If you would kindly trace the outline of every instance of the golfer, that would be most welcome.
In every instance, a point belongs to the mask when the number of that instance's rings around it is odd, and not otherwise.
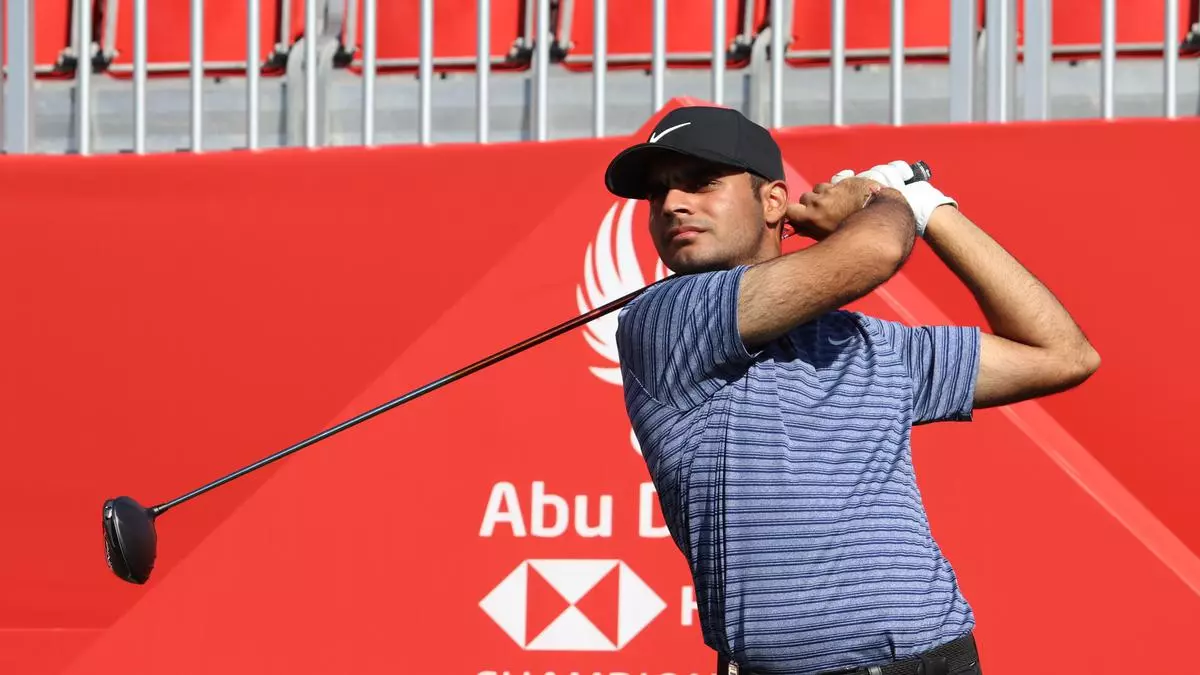
[[[975,617],[929,527],[910,458],[911,427],[922,423],[971,420],[973,410],[1058,392],[1080,384],[1099,367],[1099,355],[1052,293],[928,181],[903,185],[913,172],[905,162],[891,162],[856,175],[848,170],[794,200],[785,183],[781,152],[767,131],[731,109],[690,106],[667,114],[646,141],[616,155],[605,176],[608,189],[617,196],[649,201],[649,226],[658,254],[674,276],[643,293],[619,312],[617,335],[627,411],[658,494],[667,526],[693,574],[704,641],[717,652],[718,675],[851,673],[953,675],[983,673],[973,636]],[[920,237],[973,293],[993,332],[971,327],[905,325],[839,309],[890,279],[904,262]],[[782,256],[781,234],[785,223],[817,243]]]

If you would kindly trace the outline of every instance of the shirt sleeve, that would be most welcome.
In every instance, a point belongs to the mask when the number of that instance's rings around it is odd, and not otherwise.
[[[742,374],[759,352],[750,353],[742,340],[738,326],[738,306],[741,280],[748,267],[743,265],[732,269],[678,276],[646,291],[621,310],[618,320],[617,336],[618,354],[627,383],[631,377],[654,399],[682,410],[694,408],[708,399],[724,386]]]
[[[880,329],[902,360],[912,381],[913,389],[914,424],[944,421],[968,421],[972,419],[975,390],[979,369],[981,330],[976,327],[944,326],[924,326],[912,327],[899,323],[864,317]]]

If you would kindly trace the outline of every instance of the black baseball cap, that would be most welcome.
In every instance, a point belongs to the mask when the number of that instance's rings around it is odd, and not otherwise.
[[[675,109],[661,119],[646,142],[634,145],[624,150],[614,158],[607,169],[605,179],[608,190],[618,197],[643,200],[648,194],[648,178],[655,159],[666,154],[688,156],[725,165],[752,173],[771,181],[785,179],[781,151],[769,132],[734,109],[709,106],[694,106]]]

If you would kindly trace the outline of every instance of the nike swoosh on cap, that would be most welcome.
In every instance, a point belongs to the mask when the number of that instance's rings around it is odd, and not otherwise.
[[[655,143],[666,135],[680,128],[690,125],[692,122],[685,122],[656,133],[652,133],[649,139],[648,143]]]

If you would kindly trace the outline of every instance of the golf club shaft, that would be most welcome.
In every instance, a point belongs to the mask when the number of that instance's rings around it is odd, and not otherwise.
[[[376,416],[391,409],[435,390],[580,326],[623,306],[648,289],[671,278],[667,277],[518,343],[359,415],[237,471],[166,503],[151,508],[151,512],[156,516],[178,505],[213,489]]]
[[[370,410],[232,473],[168,502],[150,508],[152,516],[157,516],[178,505],[249,473],[396,407],[410,401],[553,338],[620,308],[648,289],[671,278],[664,278],[507,348]],[[929,179],[931,173],[924,161],[913,164],[914,176],[908,183]]]

